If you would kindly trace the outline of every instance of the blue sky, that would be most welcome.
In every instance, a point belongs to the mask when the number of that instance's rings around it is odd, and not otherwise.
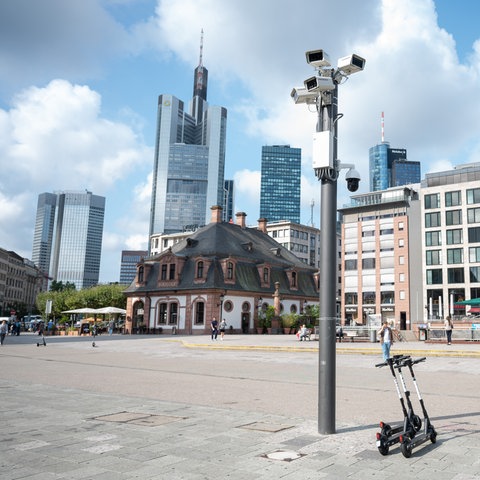
[[[294,0],[83,0],[75,3],[62,0],[3,0],[0,4],[0,246],[30,258],[38,193],[62,190],[89,190],[107,198],[100,280],[118,281],[121,249],[146,248],[150,202],[157,96],[168,92],[187,102],[191,99],[194,67],[198,64],[200,32],[204,28],[204,64],[209,70],[208,103],[228,108],[226,178],[236,179],[236,211],[246,211],[249,225],[258,219],[261,145],[286,144],[302,148],[302,223],[311,221],[310,201],[315,200],[314,222],[318,227],[320,190],[311,167],[311,143],[317,115],[301,105],[292,105],[290,90],[314,73],[304,59],[304,51],[323,47],[333,60],[354,52],[366,58],[366,68],[340,87],[339,157],[343,163],[355,163],[362,176],[359,193],[368,191],[368,148],[381,140],[381,112],[385,111],[385,139],[394,147],[407,149],[409,159],[422,161],[422,174],[480,160],[480,134],[477,121],[480,108],[480,36],[476,23],[480,17],[480,3],[475,0]],[[339,181],[339,205],[349,202],[343,179]]]

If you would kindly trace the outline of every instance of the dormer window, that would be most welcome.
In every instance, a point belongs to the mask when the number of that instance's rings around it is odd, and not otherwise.
[[[232,262],[228,262],[227,265],[227,279],[232,281],[233,277],[234,266]]]
[[[198,261],[197,263],[197,267],[196,278],[203,278],[204,270],[204,262],[202,261]]]
[[[141,265],[138,269],[138,283],[143,283],[144,281],[144,267],[142,266]]]
[[[291,287],[297,287],[297,273],[294,271],[292,271],[291,280]]]
[[[270,272],[269,268],[265,267],[263,269],[263,283],[269,283],[269,278]]]
[[[167,281],[167,271],[168,265],[166,264],[162,264],[161,267],[161,280],[165,281],[166,279]]]

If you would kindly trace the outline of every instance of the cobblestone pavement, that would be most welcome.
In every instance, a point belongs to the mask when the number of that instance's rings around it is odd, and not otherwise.
[[[417,342],[396,345],[394,353],[405,351],[414,356],[428,356],[416,369],[418,383],[438,436],[435,444],[428,442],[413,450],[412,458],[404,458],[397,445],[385,456],[380,455],[374,442],[379,420],[400,421],[401,411],[391,378],[386,370],[373,367],[381,360],[379,344],[337,344],[337,403],[336,434],[321,436],[318,432],[317,378],[318,342],[297,342],[288,336],[229,336],[222,342],[203,337],[131,336],[97,337],[95,348],[88,337],[75,339],[47,338],[47,346],[36,347],[36,338],[25,336],[8,338],[0,350],[1,433],[0,438],[0,479],[92,479],[100,480],[161,479],[296,479],[382,478],[451,479],[460,480],[480,478],[480,345],[433,345]],[[416,413],[420,411],[414,391],[412,397]]]

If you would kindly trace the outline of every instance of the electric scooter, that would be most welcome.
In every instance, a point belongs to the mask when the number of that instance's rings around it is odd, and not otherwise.
[[[400,435],[401,450],[404,457],[409,458],[411,457],[413,449],[429,440],[433,443],[436,443],[437,432],[431,423],[416,381],[415,375],[413,369],[413,365],[425,361],[426,357],[424,357],[414,360],[407,358],[400,363],[400,367],[405,366],[409,368],[419,401],[424,417],[423,421],[424,425],[423,432],[412,436],[410,432],[405,432]]]
[[[402,396],[395,372],[397,365],[411,357],[400,355],[395,355],[384,362],[375,366],[378,367],[389,366],[393,377],[398,397],[400,401],[404,418],[403,422],[397,425],[393,426],[382,421],[380,423],[381,431],[376,434],[376,444],[381,455],[387,455],[391,446],[400,442],[400,436],[408,432],[412,439],[421,427],[421,419],[414,413],[410,398],[410,393],[407,388],[400,368],[399,375],[403,387],[405,398]],[[406,398],[407,406],[404,403]]]

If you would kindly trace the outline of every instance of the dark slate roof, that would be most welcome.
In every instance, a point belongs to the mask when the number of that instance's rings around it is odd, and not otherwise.
[[[280,284],[280,292],[309,296],[317,296],[313,276],[316,269],[308,266],[292,253],[283,247],[267,234],[262,232],[256,228],[243,228],[239,225],[227,223],[212,223],[196,231],[189,237],[172,246],[171,251],[175,256],[183,257],[187,259],[183,269],[180,282],[174,290],[191,290],[213,288],[221,288],[227,290],[251,291],[262,293],[274,292],[274,285],[277,280]],[[145,286],[137,288],[134,283],[127,289],[126,293],[153,291],[172,290],[172,287],[161,288],[157,286],[161,259],[170,252],[166,251],[155,256],[145,259],[145,263],[152,264],[152,269]],[[195,284],[195,260],[198,256],[212,261],[204,283]],[[230,257],[236,260],[234,285],[224,283],[223,274],[219,261]],[[271,267],[270,288],[261,288],[257,266],[265,263]],[[288,278],[285,271],[292,267],[297,271],[298,292],[292,291],[289,286]]]

